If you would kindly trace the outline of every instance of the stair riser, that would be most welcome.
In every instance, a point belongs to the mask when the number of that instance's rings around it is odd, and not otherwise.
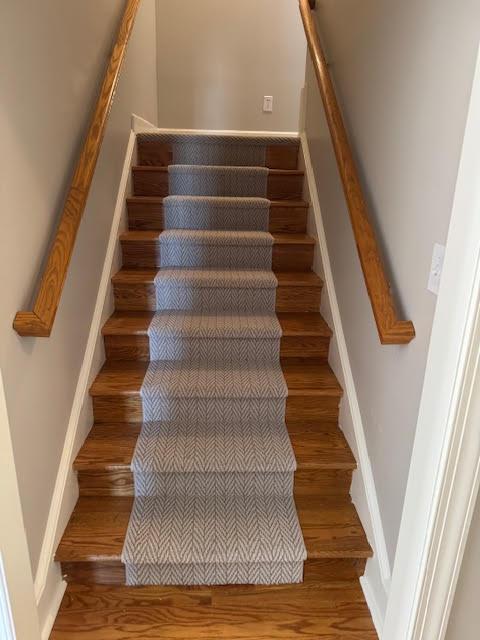
[[[148,335],[133,335],[129,336],[104,336],[104,340],[107,359],[116,361],[127,360],[150,361],[150,354],[149,339]],[[306,337],[302,336],[296,337],[287,336],[281,338],[280,353],[281,357],[298,357],[299,353],[304,357],[320,358],[327,359],[330,339],[327,337]]]
[[[154,284],[153,283],[114,283],[115,308],[119,311],[156,311],[156,296]],[[277,312],[318,312],[320,304],[321,294],[321,287],[283,286],[280,285],[277,290],[276,303],[276,308]]]
[[[144,196],[167,197],[169,194],[169,181],[168,172],[161,169],[157,170],[151,169],[146,170],[140,167],[135,167],[133,170],[133,187],[135,196]],[[270,173],[268,177],[267,188],[267,198],[271,200],[301,200],[303,195],[303,183],[304,179],[303,174],[299,173],[289,174],[280,174]]]
[[[143,422],[142,402],[139,394],[129,395],[97,396],[93,398],[93,405],[95,422],[100,423],[123,422]],[[325,396],[311,395],[302,396],[292,395],[287,398],[286,407],[286,420],[316,419],[337,420],[339,409],[339,397],[326,395]]]
[[[126,585],[125,576],[125,568],[122,562],[118,559],[113,561],[71,562],[62,562],[61,565],[63,578],[68,582],[75,582],[81,584],[97,584],[121,586]],[[328,565],[330,571],[335,575],[335,566],[337,562],[341,573],[340,568],[347,562],[351,563],[359,577],[364,574],[366,563],[366,559],[362,558],[343,558],[333,559],[329,558],[324,560],[320,559],[309,559],[305,562],[304,573],[305,579],[308,580],[308,576],[310,569],[314,570],[320,564]],[[188,590],[191,597],[195,592],[195,588],[189,588]]]
[[[311,270],[314,254],[314,245],[308,244],[275,244],[273,247],[272,258],[272,269],[279,271],[300,271],[302,272]],[[159,241],[150,241],[144,240],[134,241],[124,240],[121,242],[123,255],[123,266],[126,268],[157,268],[161,267],[161,249]],[[207,265],[199,265],[200,268],[211,267],[227,268],[222,264],[209,264]],[[175,267],[184,265],[169,265]]]
[[[138,140],[138,164],[148,166],[167,166],[173,163],[173,144],[156,141]],[[282,169],[293,170],[297,168],[299,147],[291,144],[287,145],[280,144],[267,146],[266,151],[266,167],[273,169]]]
[[[292,205],[288,206],[277,206],[273,203],[270,208],[270,216],[269,231],[272,233],[305,233],[307,225],[307,217],[308,209],[304,207]],[[146,198],[145,202],[127,201],[129,224],[130,230],[153,230],[160,231],[164,230],[163,205],[157,202],[149,202]]]
[[[352,471],[346,470],[310,470],[300,469],[295,472],[295,495],[306,495],[311,494],[313,485],[316,496],[340,496],[345,498],[349,493],[352,475]],[[133,475],[130,470],[83,471],[78,472],[78,479],[81,496],[102,496],[121,497],[134,496],[134,488]]]

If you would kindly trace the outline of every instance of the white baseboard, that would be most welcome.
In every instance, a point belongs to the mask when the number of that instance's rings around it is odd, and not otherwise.
[[[252,131],[230,130],[213,130],[181,129],[177,129],[159,128],[151,125],[143,127],[142,119],[138,118],[136,125],[140,128],[134,130],[138,133],[145,132],[151,133],[153,131],[162,134],[186,134],[200,136],[222,136],[234,135],[246,138],[266,137],[275,138],[290,138],[294,139],[299,137],[299,133],[290,131],[285,132],[271,131]]]
[[[325,285],[322,301],[322,312],[334,333],[329,359],[329,363],[343,387],[345,394],[341,404],[340,423],[348,441],[357,458],[358,468],[354,475],[351,494],[361,521],[374,552],[374,557],[368,561],[366,573],[361,583],[379,635],[383,626],[391,577],[391,570],[374,479],[368,452],[362,419],[336,294],[318,193],[306,134],[301,133],[301,142],[307,189],[308,189],[313,217],[314,232],[317,236],[319,255],[315,268],[324,279]]]
[[[14,625],[13,614],[11,609],[6,577],[4,570],[3,559],[0,550],[0,638],[3,640],[16,640],[16,637]]]
[[[54,563],[54,555],[56,547],[75,505],[78,495],[78,486],[72,464],[77,453],[92,425],[92,413],[88,390],[103,361],[103,347],[101,337],[101,328],[106,318],[112,310],[113,306],[109,293],[111,289],[111,278],[114,265],[119,262],[118,251],[118,237],[126,218],[126,198],[130,184],[130,175],[136,149],[136,133],[132,130],[129,138],[113,216],[109,239],[87,343],[74,397],[66,435],[40,555],[39,563],[34,583],[35,594],[42,632],[42,638],[47,639],[56,616],[66,585],[62,578],[58,564]]]
[[[45,595],[42,599],[42,604],[46,605],[46,609],[43,614],[39,606],[39,618],[41,622],[41,640],[49,640],[52,629],[64,595],[66,590],[67,584],[64,580],[58,579],[54,585],[51,585],[54,587],[47,603]]]
[[[387,603],[387,595],[383,590],[381,584],[379,585],[377,580],[373,579],[371,574],[376,572],[376,568],[375,563],[369,561],[364,576],[360,577],[360,582],[366,602],[371,614],[373,623],[377,632],[379,640],[386,640],[383,633]]]

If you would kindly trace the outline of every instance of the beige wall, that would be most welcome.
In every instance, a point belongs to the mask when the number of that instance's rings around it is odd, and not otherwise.
[[[480,589],[480,501],[478,499],[470,530],[454,601],[446,637],[446,640],[478,640],[480,633],[480,609],[479,605]]]
[[[0,311],[0,365],[3,375],[20,493],[33,571],[37,565],[76,384],[89,330],[130,128],[131,113],[135,112],[152,121],[156,120],[155,4],[153,0],[143,0],[114,104],[97,170],[51,339],[20,338],[11,328],[15,311],[29,307],[36,278],[51,237],[93,100],[96,94],[124,5],[122,1],[100,0],[81,2],[16,0],[0,4],[0,55],[2,70],[0,108],[2,141],[0,203],[2,227],[0,254],[0,271],[3,281]]]
[[[418,337],[407,347],[380,346],[357,254],[320,101],[311,67],[307,71],[308,97],[306,128],[313,158],[338,299],[371,460],[390,560],[394,559],[436,298],[426,290],[434,242],[445,243],[449,222],[479,36],[480,4],[475,0],[453,3],[448,0],[342,0],[319,0],[317,16],[356,155],[359,159],[363,182],[403,316],[414,321]]]
[[[257,130],[298,131],[300,93],[303,86],[306,44],[296,0],[157,0],[158,80],[159,127],[171,128]],[[274,113],[265,115],[262,111],[264,95],[274,95]]]

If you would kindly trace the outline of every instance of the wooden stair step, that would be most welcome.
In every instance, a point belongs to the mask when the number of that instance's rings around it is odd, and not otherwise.
[[[267,181],[267,198],[271,200],[301,200],[303,196],[304,172],[297,170],[269,169],[269,173]],[[169,195],[168,167],[148,166],[134,166],[132,169],[134,195],[138,195],[165,197]]]
[[[147,332],[154,312],[131,312],[125,311],[114,313],[105,324],[102,331],[104,338],[107,359],[116,360],[135,360],[150,361],[149,337]],[[327,358],[332,332],[319,313],[279,313],[278,318],[282,327],[283,334],[281,339],[280,352],[282,357],[293,357],[303,353],[306,357]]]
[[[124,584],[124,567],[121,561],[121,555],[133,502],[133,497],[96,497],[79,498],[56,553],[55,559],[62,563],[62,572],[74,580],[76,563],[82,563],[77,569],[85,575],[94,576],[94,567],[88,565],[99,562],[106,579],[116,584]],[[358,567],[361,572],[363,562],[373,554],[355,509],[348,496],[342,498],[338,496],[329,497],[306,494],[295,497],[299,519],[307,550],[307,565],[310,560],[325,559],[354,559],[359,561]]]
[[[304,583],[295,585],[203,587],[193,588],[171,587],[116,587],[92,584],[69,584],[49,640],[152,640],[160,638],[168,640],[183,640],[187,638],[203,640],[219,639],[228,640],[301,640],[376,640],[377,636],[352,563],[346,560],[324,560],[307,563],[305,570]]]
[[[329,421],[337,421],[339,404],[342,394],[342,390],[335,376],[327,363],[323,360],[294,358],[289,358],[281,360],[283,372],[288,388],[288,396],[286,404],[286,420],[311,420],[323,419]],[[95,380],[90,390],[93,401],[95,421],[100,423],[119,422],[141,422],[143,418],[140,391],[148,364],[140,361],[107,361]]]
[[[282,233],[273,235],[274,241],[272,256],[272,266],[274,271],[310,271],[312,267],[315,244],[314,239],[305,234],[291,234]],[[134,230],[123,233],[120,238],[123,256],[123,266],[127,268],[151,268],[160,267],[160,238],[161,232],[157,231]]]
[[[148,140],[139,138],[141,139],[137,139],[138,159],[138,164],[145,166],[168,166],[173,163],[173,144],[153,139]],[[271,144],[266,147],[265,166],[274,169],[296,169],[298,165],[299,144],[282,144]]]
[[[277,312],[318,312],[323,284],[320,278],[313,272],[280,272],[275,272],[278,282],[276,305]],[[158,269],[122,269],[112,277],[116,311],[147,311],[156,309],[156,302],[154,282]]]
[[[317,495],[348,495],[350,487],[352,471],[356,468],[356,462],[341,431],[335,423],[291,422],[287,425],[297,461],[297,470],[295,474],[295,495],[313,493]],[[78,473],[80,494],[84,496],[125,496],[134,495],[133,475],[130,468],[137,439],[141,428],[139,424],[98,424],[93,427],[74,464],[74,468]]]
[[[307,216],[309,205],[304,201],[275,200],[270,203],[270,213],[269,232],[274,233],[305,233],[307,228]],[[127,207],[130,230],[155,230],[160,231],[164,230],[163,198],[151,196],[132,196],[127,199]]]

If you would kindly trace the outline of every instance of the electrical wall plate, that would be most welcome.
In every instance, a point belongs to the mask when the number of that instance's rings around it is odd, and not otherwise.
[[[273,112],[273,96],[264,96],[263,107],[263,111],[267,113],[269,113]]]
[[[431,267],[428,284],[428,290],[434,294],[438,295],[439,290],[445,254],[445,246],[437,243],[434,246]]]

